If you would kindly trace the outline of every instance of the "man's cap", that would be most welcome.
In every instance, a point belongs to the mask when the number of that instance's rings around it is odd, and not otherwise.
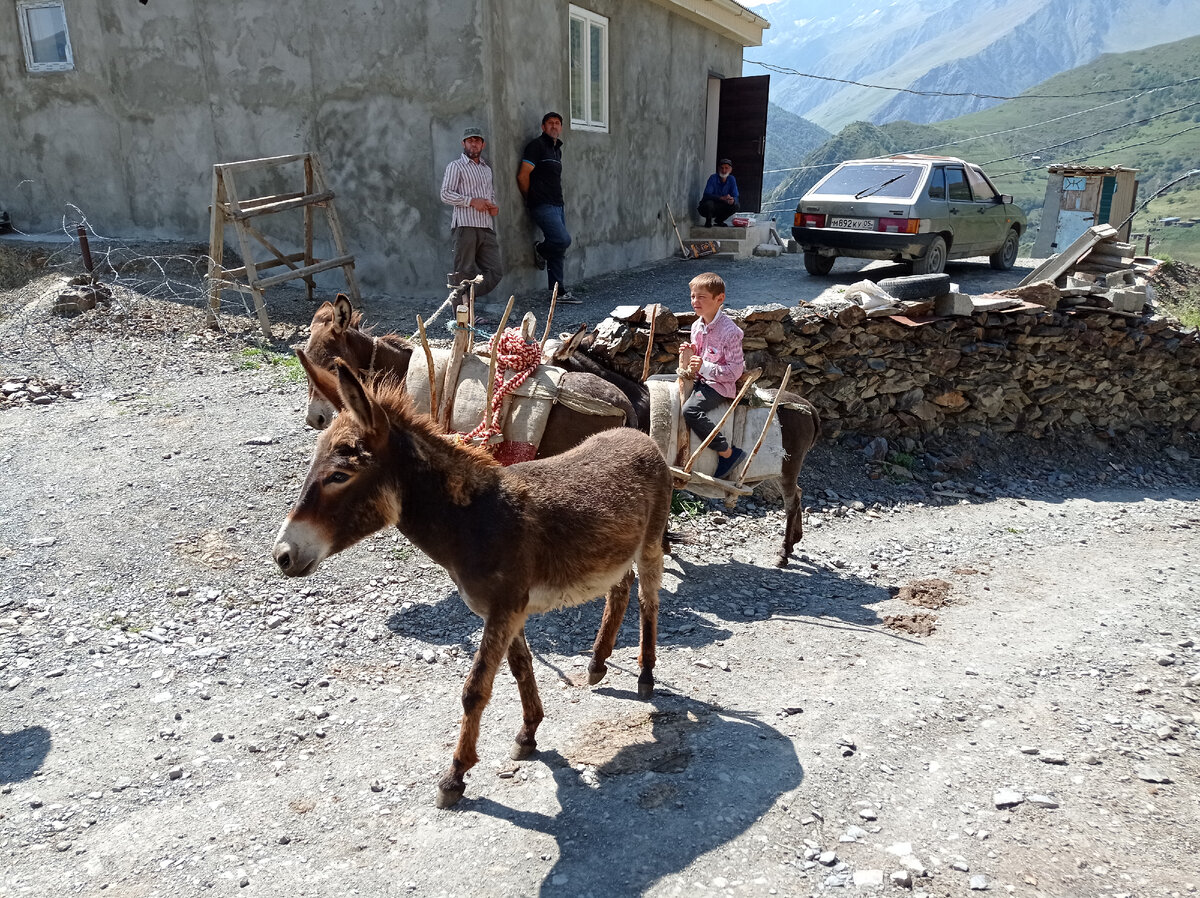
[[[723,165],[730,165],[732,168],[732,163],[730,159],[726,158],[723,158],[718,161],[718,166]]]
[[[559,113],[552,111],[545,113],[542,119],[542,125],[546,124],[549,120],[554,119],[558,119],[560,122],[563,121],[562,117]]]
[[[478,127],[472,126],[467,128],[466,128],[463,134],[463,140],[470,138],[475,138],[484,139],[484,132]]]

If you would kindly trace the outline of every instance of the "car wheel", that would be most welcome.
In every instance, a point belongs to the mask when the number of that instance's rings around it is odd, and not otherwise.
[[[824,255],[814,252],[804,252],[804,263],[806,271],[811,275],[822,276],[829,274],[836,260],[836,256]]]
[[[878,283],[879,287],[898,300],[914,300],[937,297],[950,291],[950,276],[942,273],[880,279]]]
[[[947,258],[947,247],[944,239],[937,235],[929,245],[924,255],[912,263],[912,270],[914,275],[923,274],[937,274],[943,271]]]
[[[1016,229],[1010,229],[1001,248],[989,257],[989,261],[992,268],[998,270],[1010,270],[1015,263],[1018,254],[1019,236]]]

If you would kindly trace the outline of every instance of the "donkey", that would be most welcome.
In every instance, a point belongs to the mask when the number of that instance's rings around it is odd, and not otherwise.
[[[776,567],[786,567],[796,542],[803,538],[803,525],[801,497],[797,479],[807,454],[820,436],[820,423],[816,408],[805,398],[786,390],[780,400],[777,411],[785,454],[779,481],[784,500],[786,519],[782,545],[776,556]],[[637,416],[639,429],[650,432],[650,400],[648,388],[643,384],[617,371],[594,351],[596,332],[586,333],[587,325],[583,325],[573,334],[563,334],[561,341],[549,341],[546,347],[546,362],[573,371],[587,372],[605,378],[622,390],[630,399]],[[775,391],[765,390],[766,399],[773,400]]]
[[[326,302],[314,313],[305,352],[317,366],[332,372],[335,360],[342,359],[361,377],[369,378],[376,374],[392,374],[401,379],[406,375],[414,349],[412,343],[398,334],[374,336],[361,329],[361,312],[354,310],[345,294],[338,294],[334,302]],[[536,457],[543,458],[564,452],[592,434],[617,426],[633,426],[636,420],[634,410],[623,393],[603,378],[584,373],[567,372],[560,383],[563,388],[606,403],[618,410],[612,415],[585,414],[556,402],[550,411]],[[307,379],[309,400],[306,422],[319,431],[330,425],[335,412],[334,403],[320,391],[311,376]]]
[[[544,716],[523,627],[529,615],[584,603],[607,593],[605,608],[589,668],[589,683],[601,681],[629,601],[635,563],[639,580],[640,636],[638,694],[643,700],[653,695],[658,603],[663,567],[663,546],[672,495],[671,471],[651,438],[631,428],[614,428],[595,435],[560,456],[502,467],[483,450],[449,442],[429,417],[415,411],[394,380],[364,386],[348,365],[338,361],[335,375],[315,366],[302,351],[297,352],[310,377],[341,413],[319,439],[300,496],[280,528],[272,555],[284,575],[307,576],[327,557],[392,524],[449,573],[466,605],[484,620],[483,636],[462,692],[463,718],[451,765],[438,784],[437,806],[454,805],[465,792],[465,775],[478,761],[476,746],[482,712],[490,698],[497,669],[504,656],[517,682],[524,716],[511,753],[514,760],[528,757],[536,748],[535,732]]]

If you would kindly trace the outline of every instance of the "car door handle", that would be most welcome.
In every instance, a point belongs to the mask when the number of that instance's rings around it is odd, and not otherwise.
[[[949,214],[954,215],[955,215],[959,214],[957,208],[953,207],[952,206],[949,210]]]

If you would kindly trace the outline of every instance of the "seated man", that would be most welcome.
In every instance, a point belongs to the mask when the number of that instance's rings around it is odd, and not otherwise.
[[[730,159],[724,158],[718,161],[717,172],[709,177],[698,207],[698,214],[705,219],[705,227],[724,227],[727,219],[738,210],[739,193],[736,180],[732,175],[732,165]]]

